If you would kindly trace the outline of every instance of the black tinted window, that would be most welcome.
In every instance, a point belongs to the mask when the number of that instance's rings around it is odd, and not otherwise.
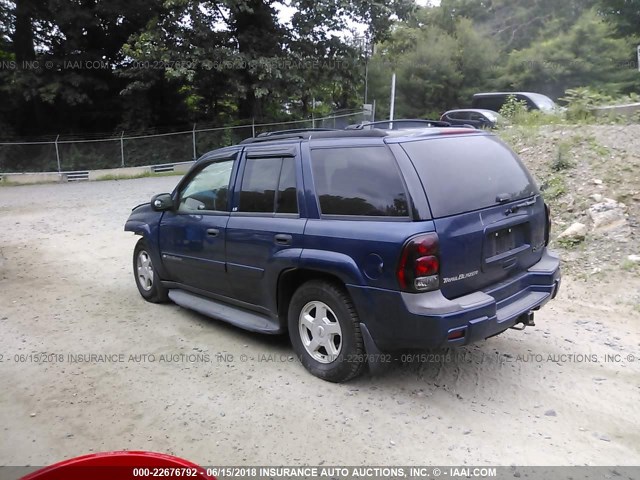
[[[403,147],[412,160],[425,188],[434,217],[442,217],[483,208],[497,204],[497,196],[506,197],[513,200],[529,197],[539,192],[535,183],[516,155],[494,136],[477,136],[451,137],[404,143]]]
[[[449,117],[456,120],[464,120],[468,119],[469,115],[467,112],[454,112],[449,114]]]
[[[473,108],[485,109],[494,111],[499,112],[506,100],[506,96],[500,95],[495,96],[485,97],[476,97],[473,101]]]
[[[406,195],[395,160],[386,146],[373,147],[317,149],[312,151],[312,167],[315,185],[322,213],[330,215],[396,216],[408,216],[408,209]]]
[[[246,212],[274,212],[275,193],[277,188],[282,162],[282,158],[248,158],[244,172],[240,197],[239,211]]]
[[[298,213],[295,174],[295,165],[293,157],[286,158],[248,158],[243,177],[240,198],[239,211],[245,212],[282,213]],[[278,193],[276,199],[276,190]]]
[[[279,213],[298,213],[296,179],[294,158],[288,157],[290,158],[284,158],[279,182],[276,212]]]

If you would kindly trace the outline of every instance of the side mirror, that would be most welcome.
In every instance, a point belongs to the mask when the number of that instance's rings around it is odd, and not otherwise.
[[[164,211],[169,210],[173,208],[173,200],[170,193],[163,193],[154,196],[151,200],[151,205],[154,211]]]

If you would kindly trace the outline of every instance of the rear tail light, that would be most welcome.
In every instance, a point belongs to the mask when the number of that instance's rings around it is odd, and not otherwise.
[[[550,208],[545,202],[545,213],[546,217],[545,234],[544,238],[545,240],[545,246],[548,246],[550,237],[551,229],[551,221]]]
[[[439,273],[440,267],[438,237],[436,233],[429,233],[416,236],[407,241],[403,248],[397,270],[397,278],[401,289],[410,292],[422,292],[436,290],[440,287],[440,278]]]

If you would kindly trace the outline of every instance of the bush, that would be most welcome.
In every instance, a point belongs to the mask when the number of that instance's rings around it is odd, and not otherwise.
[[[526,101],[518,100],[515,95],[510,95],[500,110],[500,114],[504,117],[513,121],[517,121],[522,119],[528,112],[527,104]]]
[[[561,142],[558,144],[557,155],[553,158],[551,166],[552,170],[557,172],[571,168],[573,165],[569,158],[571,151],[571,144],[567,142]]]

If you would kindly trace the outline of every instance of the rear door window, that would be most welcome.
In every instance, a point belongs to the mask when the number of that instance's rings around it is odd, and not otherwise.
[[[247,158],[241,188],[238,212],[264,213],[298,213],[295,173],[295,162],[293,157],[268,157],[266,158]]]
[[[490,207],[506,200],[511,201],[530,197],[538,193],[538,189],[534,181],[515,153],[494,136],[484,135],[446,137],[403,143],[402,146],[412,161],[424,186],[434,218],[439,218]]]
[[[386,146],[336,148],[316,149],[312,150],[312,167],[314,182],[322,215],[345,215],[391,217],[407,217],[409,213],[405,188],[395,158]]]

